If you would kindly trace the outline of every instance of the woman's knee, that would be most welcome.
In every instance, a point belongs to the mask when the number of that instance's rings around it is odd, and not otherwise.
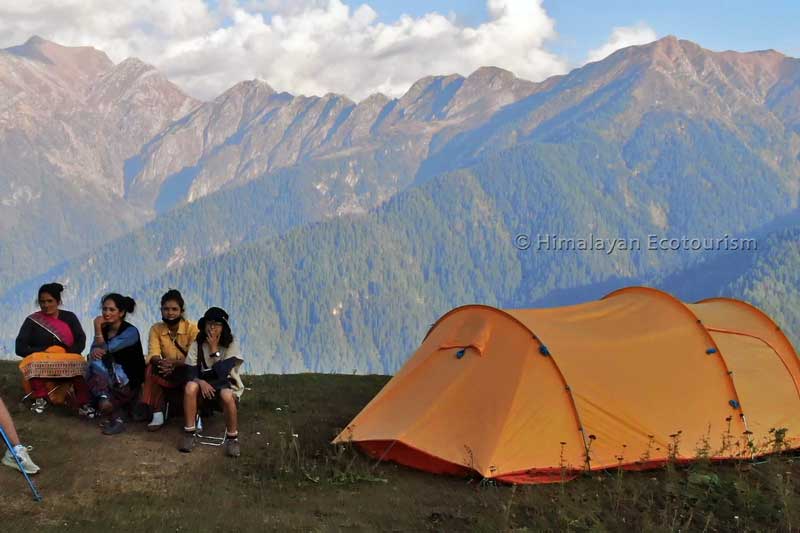
[[[105,398],[101,398],[98,402],[98,409],[102,414],[106,415],[110,415],[114,410],[113,403],[109,399]]]
[[[197,383],[193,381],[190,381],[186,383],[184,390],[186,395],[192,396],[196,395],[199,391],[199,387]]]
[[[230,389],[222,389],[220,392],[220,396],[222,401],[227,404],[235,404],[235,396]]]
[[[237,411],[237,405],[235,396],[230,389],[223,389],[220,393],[220,398],[222,403],[223,409],[235,415]]]

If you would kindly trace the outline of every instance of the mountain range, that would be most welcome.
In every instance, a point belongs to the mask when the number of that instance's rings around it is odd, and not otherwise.
[[[564,75],[533,84],[495,67],[484,67],[469,75],[427,76],[395,100],[379,94],[356,103],[339,94],[307,97],[276,92],[259,80],[240,82],[211,102],[192,100],[151,67],[131,58],[116,65],[92,48],[66,48],[39,38],[0,52],[0,93],[6,103],[0,112],[0,189],[6,210],[1,216],[0,307],[7,317],[0,336],[9,345],[41,282],[60,279],[68,286],[67,304],[88,319],[103,292],[114,289],[132,294],[141,300],[140,327],[155,319],[157,298],[166,287],[179,287],[187,294],[193,316],[212,303],[228,307],[251,354],[250,371],[328,371],[391,372],[398,367],[438,315],[457,304],[479,302],[509,307],[568,304],[632,282],[654,284],[693,297],[721,294],[744,297],[771,310],[797,339],[800,320],[788,304],[797,294],[798,280],[778,274],[796,263],[796,213],[800,178],[800,61],[775,52],[712,52],[688,41],[667,37],[651,44],[626,48]],[[516,249],[513,238],[520,235],[583,238],[709,237],[758,235],[765,247],[747,252],[660,250],[603,251]]]

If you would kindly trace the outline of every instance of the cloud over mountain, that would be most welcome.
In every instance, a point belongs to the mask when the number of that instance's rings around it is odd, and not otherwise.
[[[166,3],[153,0],[133,0],[121,4],[96,0],[44,0],[33,6],[1,0],[0,5],[0,47],[18,44],[34,33],[67,45],[90,45],[105,50],[116,63],[128,57],[138,57],[155,66],[193,96],[210,100],[241,79],[263,78],[276,89],[309,94],[342,93],[359,100],[376,91],[398,97],[415,81],[431,72],[467,74],[487,64],[509,69],[522,78],[538,80],[567,71],[567,62],[545,49],[546,42],[556,36],[555,23],[538,0],[487,0],[488,21],[476,26],[464,26],[451,16],[432,12],[418,17],[404,16],[391,23],[380,22],[376,11],[366,3],[352,10],[340,0],[287,2],[280,0],[232,0],[210,3],[199,0],[177,0]]]
[[[595,49],[589,51],[587,58],[587,62],[592,62],[601,60],[620,49],[630,46],[645,44],[653,41],[657,39],[657,34],[652,28],[643,22],[640,22],[632,26],[620,27],[614,27],[611,35],[606,43]]]

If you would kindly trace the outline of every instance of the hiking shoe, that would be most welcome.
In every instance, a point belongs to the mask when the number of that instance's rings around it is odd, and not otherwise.
[[[126,428],[123,420],[119,417],[118,417],[106,424],[103,428],[102,433],[106,435],[113,435],[118,434],[124,432]]]
[[[22,445],[15,445],[14,451],[22,466],[22,469],[28,474],[35,474],[40,471],[40,467],[35,464],[30,457],[27,448]],[[10,450],[7,450],[2,459],[2,464],[15,469],[19,469],[19,468]]]
[[[232,438],[225,441],[225,447],[226,455],[230,457],[240,457],[240,446],[238,438]]]
[[[180,442],[178,449],[182,452],[188,453],[192,451],[195,443],[194,436],[194,432],[184,431],[183,435]]]
[[[158,411],[153,413],[151,422],[147,425],[147,430],[152,432],[161,429],[164,423],[164,415],[162,411]]]
[[[91,419],[95,417],[97,413],[95,409],[89,404],[85,404],[78,409],[78,413],[80,417]]]
[[[43,414],[47,407],[47,401],[43,398],[36,398],[33,403],[32,408],[31,406],[31,411],[37,414]]]

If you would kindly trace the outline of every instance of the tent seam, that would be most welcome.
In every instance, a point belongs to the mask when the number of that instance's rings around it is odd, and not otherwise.
[[[746,417],[736,385],[729,367],[721,350],[709,332],[705,325],[686,303],[666,292],[652,287],[636,286],[619,289],[610,293],[601,299],[605,299],[617,294],[625,292],[640,292],[653,294],[661,298],[665,298],[672,303],[677,305],[692,317],[694,324],[698,325],[719,356],[719,359],[722,364],[726,376],[732,388],[734,396],[734,400],[738,407],[733,407],[738,411],[745,430],[749,431]]]
[[[570,400],[580,435],[584,444],[586,464],[586,469],[591,471],[590,456],[590,448],[577,404],[573,395],[571,386],[567,382],[566,378],[552,354],[548,351],[546,357],[551,360],[552,364],[559,376],[564,386]],[[539,343],[540,348],[545,347],[546,349],[546,344],[534,333],[526,325],[525,327],[531,334],[534,340]]]
[[[473,308],[478,308],[493,311],[505,317],[510,319],[526,330],[541,347],[547,347],[534,331],[533,331],[524,323],[509,313],[496,307],[483,304],[468,304],[453,309],[438,319],[430,328],[426,334],[423,342],[438,325],[444,320],[451,315],[466,309]],[[587,438],[577,405],[572,390],[565,377],[552,355],[548,355],[568,394],[579,433],[584,444],[585,452],[587,459],[587,466],[591,467],[588,460],[590,450]]]
[[[707,327],[708,331],[713,331],[730,334],[744,336],[756,339],[767,345],[781,362],[782,365],[786,370],[799,398],[800,398],[800,388],[786,363],[772,344],[766,340],[756,335],[738,331],[712,327]]]
[[[789,346],[791,353],[794,357],[793,360],[798,367],[798,375],[800,375],[800,359],[794,346],[777,323],[768,315],[758,308],[749,303],[739,299],[724,297],[714,297],[701,300],[695,303],[700,304],[714,302],[729,302],[746,308],[748,312],[757,316],[765,320],[774,327],[776,331],[780,334],[780,338]],[[769,343],[767,343],[773,350],[789,373],[793,383],[800,397],[800,384],[794,372],[789,368],[788,364],[781,355],[779,351]],[[761,337],[752,336],[759,339]]]

